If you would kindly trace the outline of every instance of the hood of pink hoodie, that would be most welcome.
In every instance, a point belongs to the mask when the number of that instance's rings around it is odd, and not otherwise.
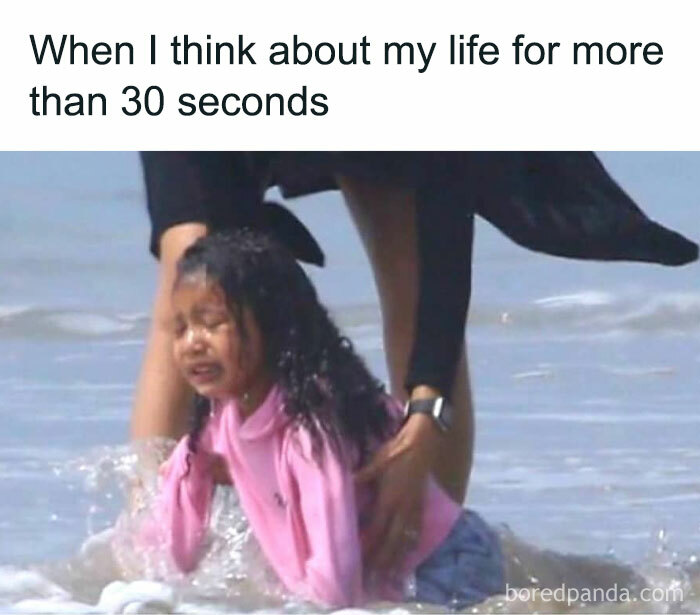
[[[237,430],[237,437],[242,440],[249,441],[259,440],[271,436],[291,420],[284,411],[285,400],[283,392],[277,385],[273,385],[260,405],[251,415],[244,419],[240,411],[239,405],[234,398],[214,401],[212,421],[220,421],[226,418],[232,419],[230,426]],[[227,417],[223,415],[231,415]]]

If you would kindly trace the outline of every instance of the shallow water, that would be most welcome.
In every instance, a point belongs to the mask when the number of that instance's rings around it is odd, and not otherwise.
[[[477,228],[473,301],[469,327],[470,357],[477,416],[477,449],[468,502],[494,524],[507,524],[506,541],[523,565],[511,574],[536,578],[544,585],[602,584],[616,578],[606,558],[613,554],[653,585],[684,588],[684,599],[606,605],[604,611],[700,611],[693,589],[697,582],[695,558],[700,540],[698,517],[700,446],[697,441],[700,357],[700,293],[697,263],[681,270],[642,265],[579,263],[527,253],[482,223]],[[125,575],[115,569],[104,539],[123,507],[122,481],[132,456],[120,447],[126,440],[130,402],[142,349],[155,268],[145,250],[149,235],[135,154],[26,154],[0,154],[0,268],[0,383],[2,387],[0,446],[0,610],[47,608],[25,600],[57,597],[50,610],[79,610],[98,603],[105,585],[111,587],[99,608],[103,610],[139,591],[173,600],[181,611],[209,608],[236,612],[273,608],[259,578],[236,593],[212,572],[204,574],[202,591],[166,596],[167,588],[108,585]],[[311,272],[322,294],[373,369],[385,377],[376,297],[362,250],[338,198],[328,193],[293,205],[328,251],[328,270]],[[700,154],[605,154],[606,165],[653,217],[699,239]],[[499,597],[483,606],[486,611],[561,611],[539,597],[526,604]],[[591,563],[554,557],[547,550],[596,555]],[[222,548],[231,559],[238,551]]]

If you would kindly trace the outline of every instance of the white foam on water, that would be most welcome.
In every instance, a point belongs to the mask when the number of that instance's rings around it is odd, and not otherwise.
[[[582,331],[602,339],[612,333],[632,333],[649,332],[674,334],[700,331],[700,293],[658,292],[652,294],[644,292],[611,292],[599,290],[586,290],[570,293],[543,297],[532,301],[505,305],[480,304],[477,297],[470,308],[469,325],[473,332],[482,327],[489,327],[489,331],[514,332],[541,331],[556,331],[567,336]]]
[[[148,321],[150,318],[150,314],[146,312],[121,312],[116,315],[119,319],[127,321],[132,322]]]
[[[616,376],[633,377],[660,376],[674,376],[679,371],[675,368],[670,366],[630,366],[622,367],[600,366],[605,371]]]
[[[125,391],[131,391],[133,388],[133,383],[95,383],[80,381],[69,383],[49,383],[27,382],[15,382],[12,387],[15,391],[43,391],[47,392],[54,391]]]
[[[550,369],[541,369],[539,370],[534,370],[516,373],[512,375],[512,378],[516,380],[530,379],[534,379],[551,378],[555,373]]]
[[[114,527],[90,536],[75,556],[65,561],[22,568],[0,567],[0,610],[12,613],[145,613],[149,612],[226,613],[318,612],[318,608],[301,602],[284,593],[251,536],[233,489],[223,487],[216,492],[207,550],[196,572],[184,576],[172,568],[167,555],[135,549],[134,530],[155,491],[155,469],[170,445],[170,441],[141,442],[132,447],[104,448],[64,465],[63,471],[83,473],[91,490],[99,492],[115,481],[127,490],[138,480],[144,490],[141,502],[122,514]],[[693,560],[683,560],[670,549],[666,533],[659,532],[648,557],[638,566],[628,566],[606,555],[588,557],[558,553],[530,545],[508,530],[500,530],[507,567],[507,579],[511,586],[568,587],[629,587],[632,593],[643,587],[678,588],[684,592],[683,607],[695,604],[694,588],[700,579]],[[553,605],[539,597],[525,602],[502,595],[493,597],[468,612],[487,613],[592,612],[630,613],[631,603],[618,603]],[[539,488],[550,488],[560,481],[578,481],[580,486],[603,484],[610,478],[583,464],[583,459],[570,455],[565,459],[581,471],[562,471],[556,476],[524,466],[512,478],[539,482]],[[360,609],[343,609],[336,613],[390,613],[439,612],[428,605],[376,603]],[[645,604],[644,611],[667,612],[671,607],[670,601]],[[639,504],[652,505],[654,498],[641,498]],[[696,500],[700,495],[689,492],[687,499]],[[571,510],[580,509],[580,503],[572,503]],[[609,449],[610,455],[619,453],[618,449]],[[567,512],[559,503],[557,510]]]
[[[142,337],[137,339],[116,340],[114,341],[102,342],[99,344],[106,346],[126,347],[131,346],[145,346],[145,341]]]
[[[122,315],[108,311],[93,311],[82,309],[75,310],[49,306],[43,307],[23,306],[0,306],[0,336],[18,339],[42,339],[49,340],[58,338],[79,339],[98,339],[102,337],[122,336],[127,333],[139,333],[144,327],[145,319],[135,318],[131,315]]]
[[[603,306],[612,304],[614,300],[613,295],[602,291],[590,290],[575,293],[546,297],[535,300],[534,303],[548,309],[556,309],[565,308],[573,306]]]
[[[0,305],[0,321],[29,312],[29,311],[33,309],[31,305]]]
[[[530,422],[552,421],[562,423],[603,424],[627,424],[632,423],[637,424],[641,423],[662,424],[674,423],[679,424],[695,424],[700,423],[700,415],[694,415],[675,413],[664,413],[638,412],[633,415],[607,413],[603,414],[597,413],[591,413],[571,412],[566,414],[560,413],[536,412],[484,414],[482,420],[486,420]]]
[[[83,352],[79,353],[69,353],[55,356],[52,360],[57,363],[67,363],[78,362],[87,360],[91,360],[93,357],[88,353]]]
[[[21,599],[40,598],[47,599],[66,600],[70,598],[69,592],[50,581],[38,572],[34,570],[0,566],[0,605],[4,602],[6,603]]]
[[[54,325],[65,332],[83,335],[96,336],[118,333],[129,331],[134,328],[134,324],[130,322],[126,322],[100,314],[90,313],[65,313],[48,316],[47,320]]]

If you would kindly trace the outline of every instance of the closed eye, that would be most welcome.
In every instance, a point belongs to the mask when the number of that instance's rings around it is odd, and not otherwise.
[[[187,328],[185,321],[181,318],[176,318],[173,325],[173,333],[176,338],[180,338],[185,332]]]
[[[204,311],[201,315],[201,320],[203,325],[208,328],[215,328],[219,326],[228,322],[229,320],[228,314],[217,311]]]

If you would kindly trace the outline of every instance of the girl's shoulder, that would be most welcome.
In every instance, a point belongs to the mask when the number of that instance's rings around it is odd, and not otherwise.
[[[323,423],[318,417],[313,417],[313,424],[306,424],[299,420],[293,419],[287,422],[284,428],[283,443],[283,450],[286,457],[300,458],[312,462],[322,463],[324,456],[331,455],[338,459],[349,468],[356,468],[361,458],[361,454],[354,442],[345,437],[336,429]],[[383,440],[375,439],[368,442],[370,453],[374,451],[399,430],[404,418],[404,408],[397,399],[387,394],[383,394],[382,398],[389,416],[389,428]]]
[[[331,432],[315,417],[312,425],[305,424],[298,420],[290,420],[285,427],[282,446],[284,459],[293,464],[313,464],[322,467],[328,458],[350,468],[353,467],[353,462],[356,457],[352,443],[342,438],[340,434]]]

